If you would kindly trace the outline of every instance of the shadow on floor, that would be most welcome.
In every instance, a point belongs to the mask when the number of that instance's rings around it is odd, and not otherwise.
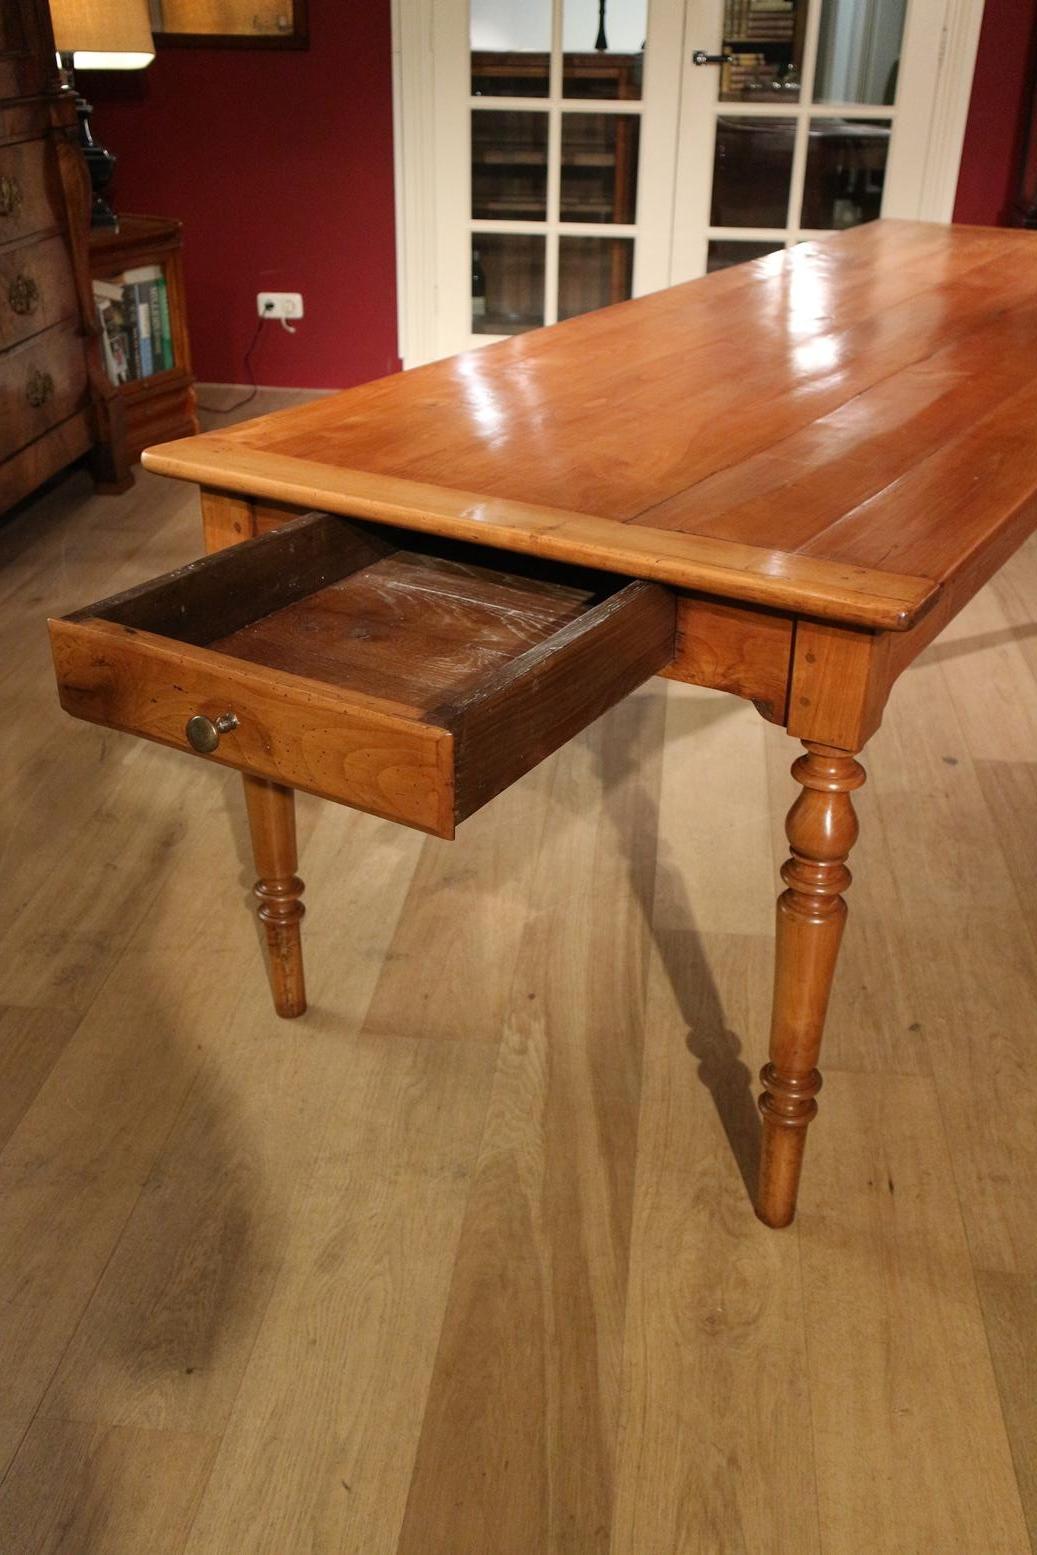
[[[687,1028],[686,1046],[698,1063],[697,1077],[710,1094],[749,1197],[754,1203],[761,1142],[761,1126],[755,1099],[754,1076],[742,1057],[744,1041],[730,1028],[696,923],[686,884],[679,871],[666,863],[657,846],[646,850],[642,839],[659,837],[660,811],[657,785],[652,792],[643,781],[639,784],[635,824],[619,833],[627,855],[632,886]],[[672,702],[667,725],[667,744],[688,741],[688,782],[694,782],[694,741],[713,723],[739,710],[739,704],[728,696],[680,702],[676,719]],[[620,785],[632,776],[627,754],[636,742],[628,739],[606,741],[600,765],[605,808]],[[637,710],[641,720],[661,717],[653,698],[665,699],[665,690],[660,687],[650,694],[630,699],[626,706]],[[667,929],[654,925],[655,902],[664,898],[682,928]],[[644,855],[650,852],[651,866],[645,868]]]

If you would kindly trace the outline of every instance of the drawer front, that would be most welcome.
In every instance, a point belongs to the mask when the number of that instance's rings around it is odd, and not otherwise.
[[[42,484],[89,450],[94,442],[90,417],[86,411],[81,411],[62,422],[12,456],[0,461],[0,514],[6,513],[11,507],[38,489]]]
[[[34,440],[81,408],[87,401],[87,373],[84,343],[74,322],[60,325],[12,349],[0,359],[0,458],[4,458]]]
[[[61,704],[72,715],[136,734],[449,838],[460,822],[672,660],[676,601],[663,587],[567,573],[549,563],[504,575],[500,565],[523,565],[515,558],[469,561],[473,548],[454,546],[446,553],[405,549],[420,538],[311,514],[269,535],[217,552],[186,569],[50,625]],[[187,733],[191,719],[203,719],[201,747]]]
[[[0,245],[60,224],[60,207],[56,190],[56,178],[49,176],[55,171],[49,166],[50,148],[46,141],[38,139],[0,147]]]
[[[24,17],[21,7],[14,5],[0,9],[0,54],[14,53],[27,49],[27,44]]]
[[[206,757],[436,834],[452,832],[451,735],[423,723],[419,716],[392,715],[355,697],[347,701],[324,686],[249,665],[106,622],[52,624],[52,644],[62,706],[74,716],[143,736],[196,755],[185,733],[189,720],[199,715],[215,721],[232,712],[238,727],[221,736],[217,749]]]
[[[0,253],[0,352],[66,319],[76,317],[77,305],[70,260],[63,238],[56,236]]]

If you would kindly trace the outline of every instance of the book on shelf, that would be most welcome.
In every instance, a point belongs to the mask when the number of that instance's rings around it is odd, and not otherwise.
[[[129,332],[126,321],[122,288],[121,284],[96,279],[92,284],[106,369],[110,380],[117,385],[129,381],[131,374]]]
[[[161,265],[148,265],[126,270],[123,274],[106,279],[95,279],[92,283],[107,371],[113,383],[124,384],[152,376],[175,366],[166,278]]]

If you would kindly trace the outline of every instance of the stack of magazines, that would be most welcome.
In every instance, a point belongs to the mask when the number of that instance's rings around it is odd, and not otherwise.
[[[162,266],[148,265],[124,271],[122,275],[92,282],[107,371],[112,383],[121,384],[149,377],[174,366],[167,287]]]

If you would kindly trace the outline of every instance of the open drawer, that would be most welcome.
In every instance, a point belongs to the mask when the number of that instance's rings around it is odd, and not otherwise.
[[[445,837],[464,819],[673,659],[675,598],[659,586],[313,513],[261,537],[243,542],[50,625],[61,704],[75,716],[123,730]]]

